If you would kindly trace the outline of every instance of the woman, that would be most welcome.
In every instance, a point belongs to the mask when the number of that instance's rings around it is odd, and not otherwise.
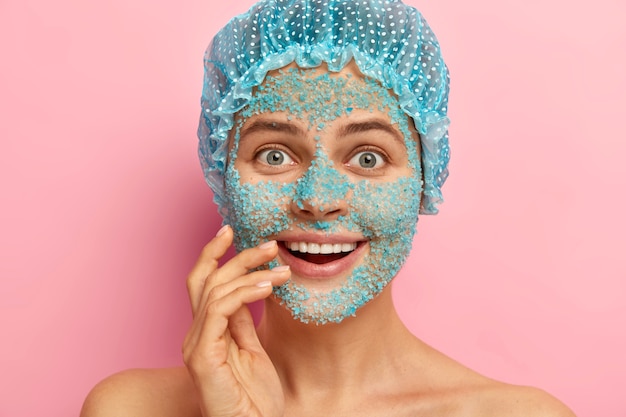
[[[313,415],[378,416],[573,416],[566,407],[543,391],[500,383],[475,373],[423,343],[403,326],[392,303],[390,284],[410,252],[418,214],[436,213],[448,164],[447,115],[448,74],[436,39],[418,11],[397,1],[369,0],[266,0],[229,22],[208,47],[199,136],[201,161],[226,224],[206,246],[187,280],[194,321],[182,347],[186,368],[126,371],[104,380],[88,395],[82,416],[302,416]],[[265,299],[265,310],[256,329],[246,303]],[[239,254],[219,266],[222,257],[233,242]]]

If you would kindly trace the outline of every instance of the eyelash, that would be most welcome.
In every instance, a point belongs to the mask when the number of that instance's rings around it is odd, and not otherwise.
[[[384,169],[390,161],[388,154],[379,148],[372,146],[363,146],[353,151],[347,159],[346,165],[347,165],[355,169],[367,171],[371,172],[375,172],[379,170]],[[369,152],[377,155],[381,157],[384,163],[380,167],[366,168],[349,164],[349,161],[359,154],[365,152]]]
[[[374,173],[384,169],[390,161],[388,154],[376,146],[364,145],[354,150],[346,160],[345,165],[352,169],[364,172]],[[271,144],[258,149],[254,155],[254,159],[256,162],[264,167],[268,167],[271,169],[279,169],[296,163],[296,160],[287,149],[283,146],[275,144]],[[348,162],[361,153],[365,153],[369,152],[374,154],[381,158],[383,163],[371,168],[362,167],[357,164],[353,165]],[[293,162],[290,163],[277,165],[273,165],[265,161],[261,161],[261,155],[266,152],[274,150],[281,152]]]
[[[254,160],[265,167],[278,168],[285,165],[272,165],[266,162],[260,161],[260,157],[264,152],[273,151],[273,150],[281,152],[286,155],[290,160],[291,158],[292,163],[295,163],[295,159],[290,152],[283,147],[278,145],[272,144],[273,145],[268,145],[261,148],[256,151],[254,155]],[[286,165],[291,165],[290,163]]]

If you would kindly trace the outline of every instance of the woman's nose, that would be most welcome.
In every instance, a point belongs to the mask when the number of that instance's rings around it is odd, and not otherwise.
[[[348,214],[349,207],[347,198],[354,186],[347,176],[337,171],[328,160],[321,158],[313,161],[309,168],[297,182],[295,195],[291,203],[291,211],[301,218],[311,220],[334,220],[341,216]]]
[[[335,199],[332,201],[322,201],[317,198],[310,198],[308,199],[294,199],[291,203],[291,211],[301,219],[317,221],[319,220],[330,221],[335,220],[341,216],[345,216],[348,212],[348,204],[345,198],[339,199]]]

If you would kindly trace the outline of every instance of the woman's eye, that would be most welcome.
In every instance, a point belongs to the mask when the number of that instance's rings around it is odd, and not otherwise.
[[[291,164],[294,162],[288,154],[283,151],[275,149],[268,149],[260,152],[257,156],[257,160],[262,163],[274,166],[280,166],[286,164]]]
[[[362,151],[354,155],[348,162],[348,166],[357,166],[364,169],[382,168],[385,163],[383,156],[376,152],[370,151]]]

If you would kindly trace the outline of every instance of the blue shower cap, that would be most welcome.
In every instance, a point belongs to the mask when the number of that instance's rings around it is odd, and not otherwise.
[[[199,155],[206,180],[212,190],[221,213],[225,213],[224,173],[226,166],[229,133],[233,126],[235,114],[249,103],[255,87],[263,82],[268,72],[284,67],[294,62],[301,68],[314,68],[326,63],[329,71],[339,72],[353,59],[363,75],[376,80],[395,93],[404,112],[413,119],[421,141],[421,157],[424,180],[424,192],[420,214],[437,214],[437,205],[442,202],[441,188],[448,175],[449,154],[447,105],[449,88],[449,74],[441,55],[438,41],[425,20],[417,10],[397,0],[261,0],[247,12],[232,19],[214,38],[206,51],[204,61],[205,71],[201,104],[202,110],[198,132],[199,140]]]

